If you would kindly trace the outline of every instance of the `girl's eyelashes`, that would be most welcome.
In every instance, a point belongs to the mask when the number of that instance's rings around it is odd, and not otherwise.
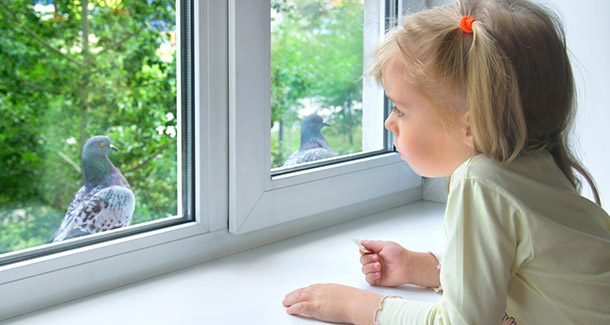
[[[392,105],[392,112],[395,112],[398,116],[399,117],[403,115],[403,114],[400,110],[399,111],[395,105]]]

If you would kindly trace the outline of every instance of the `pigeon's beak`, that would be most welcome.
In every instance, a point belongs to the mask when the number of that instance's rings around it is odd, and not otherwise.
[[[327,123],[323,123],[323,127],[324,126],[330,127],[331,125]]]
[[[111,144],[110,143],[109,148],[113,151],[117,151],[118,153],[119,149],[114,146]]]

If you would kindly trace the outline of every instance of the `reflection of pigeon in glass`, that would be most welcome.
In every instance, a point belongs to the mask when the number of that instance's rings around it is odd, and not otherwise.
[[[85,179],[85,183],[76,194],[67,210],[63,220],[50,242],[55,242],[117,228],[128,226],[132,218],[135,205],[135,197],[127,181],[107,157],[109,151],[119,151],[111,143],[109,138],[105,136],[95,136],[88,139],[82,150],[82,163]]]
[[[284,166],[288,166],[329,158],[334,157],[335,154],[324,137],[321,133],[322,126],[330,126],[326,123],[324,123],[322,118],[317,113],[304,118],[301,127],[301,143],[299,149],[287,158],[283,165]]]

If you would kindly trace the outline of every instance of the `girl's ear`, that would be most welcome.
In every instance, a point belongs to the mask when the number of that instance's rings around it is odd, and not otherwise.
[[[460,121],[460,125],[463,133],[463,140],[465,144],[469,147],[474,149],[474,145],[473,134],[471,127],[470,120],[470,113],[468,109],[462,116]]]

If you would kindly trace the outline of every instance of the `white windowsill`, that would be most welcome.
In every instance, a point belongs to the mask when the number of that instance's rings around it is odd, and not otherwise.
[[[417,300],[438,301],[441,297],[429,289],[407,286],[396,288],[369,287],[361,273],[358,250],[350,238],[390,240],[395,241],[411,250],[440,252],[444,249],[445,239],[443,222],[444,204],[419,201],[414,203],[284,240],[201,264],[178,271],[8,320],[6,324],[117,324],[312,324],[311,320],[289,316],[281,304],[284,295],[294,289],[316,283],[337,283]]]

